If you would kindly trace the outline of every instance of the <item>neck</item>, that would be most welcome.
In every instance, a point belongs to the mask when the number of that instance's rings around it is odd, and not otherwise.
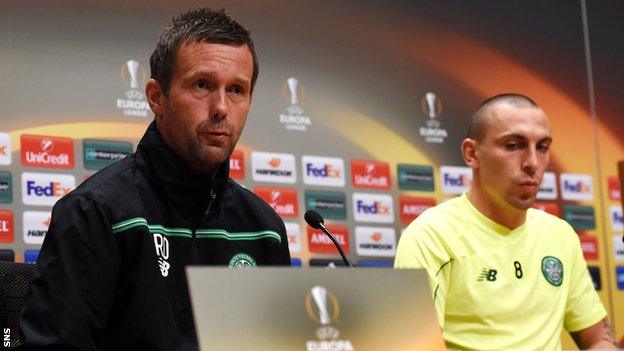
[[[504,202],[504,199],[494,199],[485,192],[484,190],[477,187],[471,186],[467,193],[467,197],[472,204],[479,212],[493,221],[512,230],[524,224],[526,217],[526,210],[517,209]]]

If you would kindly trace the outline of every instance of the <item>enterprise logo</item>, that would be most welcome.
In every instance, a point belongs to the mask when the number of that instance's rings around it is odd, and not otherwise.
[[[73,175],[38,173],[24,172],[21,177],[22,183],[22,200],[25,205],[35,205],[52,206],[62,197],[75,188],[75,179]]]
[[[99,170],[124,158],[131,153],[132,153],[133,149],[132,143],[119,141],[95,140],[84,139],[83,142],[84,155],[83,160],[85,168],[91,170]]]
[[[72,139],[63,137],[40,136],[34,135],[21,135],[21,161],[24,166],[70,169],[74,167],[74,160],[73,143]]]
[[[562,189],[562,196],[563,200],[573,200],[590,201],[594,199],[593,184],[592,178],[590,175],[582,174],[562,173],[560,176],[560,181]]]
[[[335,158],[315,156],[310,156],[304,155],[302,158],[302,166],[303,180],[304,184],[339,187],[343,187],[345,184],[344,160],[340,158]]]
[[[470,183],[472,179],[472,173],[471,168],[467,167],[447,166],[441,166],[440,170],[441,174],[442,190],[443,193],[452,194],[461,194],[468,190]]]
[[[295,159],[294,155],[289,154],[258,152],[252,152],[252,176],[254,181],[265,182],[285,183],[292,184],[296,183],[296,176]]]

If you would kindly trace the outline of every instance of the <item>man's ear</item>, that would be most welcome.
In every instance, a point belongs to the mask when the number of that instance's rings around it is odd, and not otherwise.
[[[151,109],[155,115],[157,119],[161,118],[163,114],[165,98],[166,98],[163,90],[160,84],[155,79],[150,79],[146,85],[145,91],[147,100]]]
[[[478,168],[479,164],[478,154],[477,149],[477,141],[471,138],[467,138],[462,141],[461,148],[461,152],[464,160],[466,164],[470,167],[474,169]]]

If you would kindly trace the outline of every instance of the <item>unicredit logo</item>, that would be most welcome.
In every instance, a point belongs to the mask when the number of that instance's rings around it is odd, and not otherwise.
[[[376,161],[353,160],[351,161],[352,173],[352,179],[354,187],[371,188],[377,188],[388,189],[390,186],[390,172],[388,163]]]
[[[51,137],[30,135],[21,135],[21,154],[22,164],[26,166],[58,168],[73,168],[74,164],[73,153],[73,141],[68,138]]]

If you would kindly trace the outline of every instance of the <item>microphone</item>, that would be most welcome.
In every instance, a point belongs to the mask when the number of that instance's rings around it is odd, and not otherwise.
[[[331,240],[334,244],[338,250],[341,256],[344,263],[349,267],[353,268],[352,264],[345,255],[343,249],[334,236],[324,225],[324,220],[321,215],[317,212],[313,210],[309,210],[305,212],[304,218],[308,225],[315,229],[321,229]]]

